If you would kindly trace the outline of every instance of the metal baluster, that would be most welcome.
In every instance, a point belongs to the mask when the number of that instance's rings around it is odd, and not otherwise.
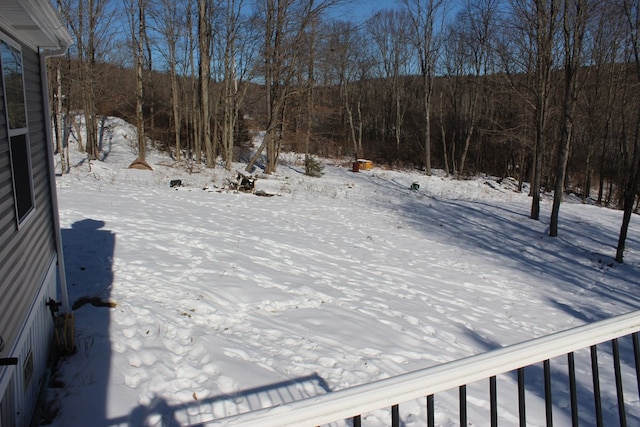
[[[640,398],[640,345],[637,332],[632,334],[632,338],[634,351],[634,356],[636,371],[637,388]]]
[[[435,410],[434,405],[434,395],[432,394],[427,396],[427,419],[428,423],[427,426],[430,427],[435,427],[435,419],[434,414]]]
[[[400,405],[393,405],[391,409],[392,409],[392,427],[399,427],[400,425],[399,406]]]
[[[576,380],[575,369],[575,357],[573,352],[568,353],[568,364],[569,376],[570,398],[571,403],[572,423],[572,427],[578,427],[579,423],[578,411],[577,394]]]
[[[624,402],[622,379],[619,348],[618,339],[613,339],[612,343],[614,362],[614,366],[616,385],[618,403],[618,407],[620,423],[622,427],[626,426],[626,416]]]
[[[599,374],[599,370],[597,354],[597,346],[593,345],[590,349],[591,354],[592,376],[593,380],[594,400],[596,416],[596,422],[597,427],[603,427],[603,422],[602,405],[600,387]]]
[[[519,414],[519,427],[526,427],[526,413],[525,390],[525,378],[524,367],[517,370],[518,378],[518,392]]]
[[[552,401],[551,378],[551,373],[550,362],[548,359],[543,362],[544,376],[545,400],[546,423],[547,427],[552,427],[553,425],[552,406],[553,408]]]
[[[496,376],[492,376],[489,380],[490,390],[490,402],[491,424],[492,427],[497,427],[498,423],[497,410],[497,387]]]
[[[461,385],[459,388],[459,396],[460,418],[460,426],[466,426],[467,424],[467,416],[466,393],[466,385]]]

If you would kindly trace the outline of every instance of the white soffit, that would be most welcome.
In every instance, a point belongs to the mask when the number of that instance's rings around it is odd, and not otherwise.
[[[4,31],[34,49],[55,49],[66,48],[72,44],[72,38],[60,20],[56,12],[48,0],[0,0],[0,30]]]

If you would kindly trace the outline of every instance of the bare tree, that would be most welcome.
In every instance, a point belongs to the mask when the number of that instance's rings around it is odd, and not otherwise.
[[[61,174],[68,173],[70,166],[68,162],[69,157],[65,151],[68,147],[68,133],[65,124],[69,118],[64,115],[63,100],[65,96],[63,93],[63,79],[62,75],[63,59],[59,58],[51,58],[49,62],[49,81],[51,82],[49,85],[52,89],[50,104],[53,109],[52,119],[54,123],[53,130],[55,135],[56,145],[56,152],[60,155],[61,170]]]
[[[236,132],[239,121],[239,112],[247,90],[247,85],[242,85],[243,81],[250,77],[253,65],[249,59],[255,52],[255,39],[247,27],[247,23],[242,14],[245,4],[245,0],[225,0],[223,34],[218,44],[220,48],[223,68],[221,77],[223,81],[221,99],[223,111],[222,136],[223,157],[226,169],[230,170],[232,166]]]
[[[263,49],[264,61],[265,95],[267,123],[265,137],[261,145],[247,165],[246,170],[251,172],[255,162],[266,147],[267,153],[267,162],[264,173],[271,173],[275,171],[279,148],[279,142],[278,127],[281,123],[282,111],[293,73],[294,58],[286,58],[290,60],[289,67],[285,65],[285,52],[289,51],[294,54],[300,53],[293,51],[293,45],[288,49],[285,45],[284,37],[294,31],[284,31],[287,23],[285,17],[290,14],[293,7],[294,0],[267,0],[262,11],[264,30],[264,45]],[[293,43],[287,39],[288,44]]]
[[[353,146],[353,153],[356,160],[364,156],[363,141],[363,124],[362,101],[364,93],[364,82],[369,76],[373,61],[367,55],[366,43],[360,29],[355,24],[348,22],[335,22],[332,27],[331,36],[329,47],[331,61],[336,71],[341,101],[346,116],[349,138]]]
[[[85,151],[90,159],[98,158],[98,146],[96,112],[96,108],[100,75],[97,66],[98,59],[101,51],[109,50],[113,30],[111,25],[112,15],[109,11],[109,0],[58,0],[58,9],[64,18],[72,33],[76,42],[73,48],[77,54],[78,91],[79,103],[83,112],[86,130],[85,147],[82,146],[79,138],[79,151]]]
[[[555,184],[549,234],[552,238],[557,236],[560,205],[563,197],[569,150],[574,130],[574,118],[576,101],[580,91],[581,83],[578,78],[578,74],[583,64],[583,44],[590,12],[588,0],[563,0],[562,21],[562,28],[564,52],[564,92],[562,110],[562,138],[558,143]]]
[[[591,171],[596,172],[598,177],[598,192],[596,203],[601,206],[604,201],[605,180],[607,176],[607,159],[612,149],[611,139],[614,114],[616,114],[615,106],[619,103],[620,89],[624,81],[623,76],[623,66],[619,65],[618,57],[624,38],[624,20],[620,19],[619,8],[610,8],[608,4],[598,3],[599,10],[594,15],[587,39],[588,62],[592,64],[590,76],[583,92],[581,109],[585,115],[585,128],[588,150],[583,198],[589,197],[591,186]]]
[[[479,112],[479,97],[481,93],[481,85],[486,84],[491,68],[491,45],[495,30],[497,12],[499,5],[498,0],[481,0],[477,1],[468,1],[462,16],[461,45],[463,52],[464,62],[468,63],[469,67],[463,67],[463,73],[459,77],[472,76],[467,96],[468,100],[464,109],[465,116],[464,137],[464,142],[457,172],[460,177],[464,175],[470,144],[475,135]]]
[[[222,95],[224,116],[222,142],[226,169],[230,171],[233,159],[233,147],[235,123],[237,120],[236,110],[237,112],[235,95],[238,91],[236,72],[235,52],[236,42],[241,4],[236,4],[236,0],[227,0],[226,4],[225,25],[225,37],[223,38],[224,48],[223,58],[224,68],[224,74],[223,85],[224,91]]]
[[[314,107],[315,73],[315,67],[317,44],[317,39],[318,15],[311,18],[309,27],[306,32],[307,38],[307,56],[306,94],[306,106],[307,114],[306,121],[305,144],[305,175],[313,175],[312,166],[313,163],[310,156],[310,146],[312,130]],[[313,0],[309,2],[309,7],[313,8]]]
[[[198,0],[198,47],[199,69],[199,117],[201,125],[201,131],[196,142],[196,159],[200,164],[201,158],[201,153],[198,146],[200,140],[205,145],[207,167],[215,167],[215,153],[212,140],[211,129],[210,90],[211,60],[212,26],[212,11],[213,5],[210,0]]]
[[[633,131],[633,158],[627,186],[624,192],[624,209],[623,220],[617,246],[616,257],[617,262],[622,263],[623,259],[627,235],[635,200],[640,183],[640,105],[636,97],[635,114],[636,112],[635,125]],[[627,25],[628,37],[632,53],[636,74],[636,82],[640,82],[640,5],[637,0],[621,0],[622,14]]]
[[[135,66],[136,86],[136,104],[135,111],[137,131],[137,142],[138,156],[130,166],[131,167],[151,170],[151,166],[146,162],[146,139],[144,117],[144,78],[143,74],[144,62],[144,46],[146,35],[146,4],[147,0],[126,0],[125,8],[129,11],[128,15],[129,19],[131,42]]]
[[[305,32],[313,20],[320,15],[328,8],[335,4],[340,0],[268,0],[262,4],[260,12],[264,37],[264,44],[263,48],[266,112],[266,126],[265,137],[262,143],[247,165],[246,170],[251,171],[255,163],[265,149],[267,153],[267,160],[264,173],[270,174],[276,171],[285,126],[286,108],[286,103],[291,92],[293,79],[298,73],[298,68],[304,66],[300,61],[303,57],[302,50],[304,46]]]
[[[410,41],[411,22],[408,13],[403,10],[383,10],[374,15],[367,23],[369,32],[379,56],[382,71],[381,76],[387,92],[386,97],[389,101],[389,115],[392,122],[388,124],[390,132],[386,129],[383,130],[383,139],[386,134],[393,132],[396,150],[395,156],[399,155],[401,148],[402,134],[404,115],[406,108],[406,97],[404,87],[404,77],[408,74],[407,70],[412,53],[409,49]]]
[[[557,33],[559,0],[510,0],[512,9],[512,43],[516,45],[515,54],[520,58],[507,58],[505,62],[514,61],[519,64],[516,70],[525,72],[530,81],[527,85],[528,91],[533,99],[530,103],[534,112],[534,147],[531,186],[532,204],[530,218],[538,221],[540,214],[540,194],[543,169],[543,158],[544,146],[548,137],[548,125],[552,92],[552,71],[554,64],[554,50]],[[511,73],[507,67],[508,74],[515,78]]]
[[[449,161],[448,156],[447,133],[447,127],[445,122],[444,105],[444,94],[441,90],[439,100],[440,124],[441,139],[443,150],[443,161],[445,169],[446,176],[450,175]]]
[[[402,3],[409,12],[411,17],[413,36],[413,42],[417,50],[420,63],[420,71],[422,79],[423,103],[425,121],[424,126],[425,175],[431,175],[431,114],[434,79],[439,52],[439,47],[436,35],[440,16],[444,19],[444,14],[447,0],[402,0]]]
[[[181,104],[178,73],[178,45],[185,32],[189,30],[183,16],[189,13],[188,7],[184,1],[170,0],[160,0],[159,6],[154,9],[155,19],[157,23],[157,30],[161,36],[167,49],[160,49],[160,52],[164,57],[169,69],[169,74],[171,90],[171,106],[173,121],[173,135],[175,142],[174,155],[176,161],[182,161],[182,148],[181,133],[182,119]]]
[[[188,153],[188,159],[191,169],[195,161],[199,168],[202,162],[201,129],[201,123],[198,105],[198,74],[196,66],[196,61],[197,43],[198,36],[196,28],[198,20],[193,19],[198,16],[197,7],[198,0],[189,0],[188,12],[186,15],[186,27],[188,30],[187,52],[188,64],[186,68],[186,74],[190,76],[190,91],[192,95],[189,100],[185,100],[187,105],[185,109],[188,113],[190,128],[188,134],[190,139]]]

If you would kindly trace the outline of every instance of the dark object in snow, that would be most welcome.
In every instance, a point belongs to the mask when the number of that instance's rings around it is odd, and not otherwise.
[[[419,190],[420,186],[418,182],[415,181],[411,184],[410,189],[415,191]]]
[[[258,190],[253,193],[257,196],[268,197],[272,197],[275,195],[273,194],[268,193],[263,190]]]
[[[91,297],[85,296],[80,298],[72,304],[72,310],[76,310],[86,304],[89,304],[96,307],[101,307],[114,308],[117,306],[116,303],[109,300],[104,300],[97,296]]]
[[[175,180],[170,180],[169,184],[170,186],[170,188],[181,187],[182,187],[182,181],[179,179],[173,179]]]
[[[236,182],[230,181],[229,188],[244,192],[254,192],[256,178],[247,176],[239,172],[236,178]]]

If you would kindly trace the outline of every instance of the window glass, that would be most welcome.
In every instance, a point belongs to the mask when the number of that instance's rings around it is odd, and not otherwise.
[[[13,173],[16,208],[19,220],[23,220],[33,207],[32,189],[28,147],[25,134],[10,137],[10,145]]]
[[[2,79],[4,99],[4,109],[7,117],[10,154],[16,217],[19,228],[35,207],[28,131],[23,78],[23,67],[21,51],[6,41],[0,39],[0,62],[2,70]]]
[[[24,98],[22,65],[21,52],[4,41],[0,41],[0,50],[2,66],[2,72],[4,80],[5,98],[9,123],[9,129],[17,129],[26,127],[26,115]]]

